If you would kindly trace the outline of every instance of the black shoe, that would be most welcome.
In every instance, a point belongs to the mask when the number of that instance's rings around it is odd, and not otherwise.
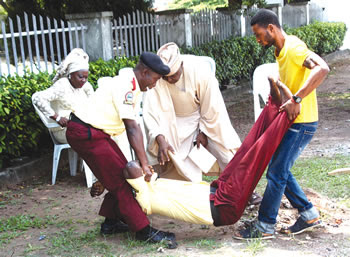
[[[136,239],[138,240],[147,242],[152,243],[158,243],[164,241],[168,242],[168,248],[169,248],[173,249],[177,247],[177,245],[174,233],[161,231],[153,228],[149,226],[147,226],[147,227],[140,231],[136,232]]]
[[[318,227],[322,226],[322,221],[318,218],[312,219],[314,220],[304,221],[300,216],[295,223],[295,224],[291,226],[288,228],[282,228],[280,232],[283,234],[296,235],[301,233],[305,231],[310,231],[315,228]]]
[[[121,233],[129,231],[129,229],[128,225],[119,220],[112,219],[106,218],[104,222],[101,225],[101,234],[110,234]]]
[[[258,193],[254,192],[253,192],[248,202],[248,205],[258,205],[260,204],[262,200],[262,195],[261,197]]]

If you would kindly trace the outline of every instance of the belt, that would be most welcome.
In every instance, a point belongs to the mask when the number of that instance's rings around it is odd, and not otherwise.
[[[221,222],[220,215],[220,213],[218,209],[214,204],[214,201],[210,201],[210,205],[212,217],[214,222],[214,226],[220,226]],[[213,187],[210,187],[210,194],[215,194],[215,193],[217,189],[218,188]]]
[[[88,128],[88,138],[90,141],[91,137],[91,130],[89,129],[94,128],[91,125],[86,123],[80,119],[73,113],[71,113],[70,116],[70,120],[74,122],[82,125]]]

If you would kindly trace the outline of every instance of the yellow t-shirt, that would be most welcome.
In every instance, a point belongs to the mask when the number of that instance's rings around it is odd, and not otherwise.
[[[303,66],[304,60],[312,53],[307,47],[305,43],[295,36],[288,35],[286,37],[284,45],[276,59],[279,66],[279,72],[281,81],[286,84],[294,95],[304,84],[310,74],[310,69]],[[306,123],[318,121],[318,111],[316,94],[316,90],[313,90],[310,94],[303,99],[301,105],[301,110],[300,114],[296,117],[295,123]]]
[[[101,129],[106,133],[112,136],[117,136],[123,133],[126,130],[122,119],[129,119],[136,120],[139,111],[141,98],[141,92],[137,80],[133,71],[131,68],[124,68],[119,73],[119,75],[109,79],[109,81],[97,89],[93,95],[85,102],[79,105],[74,112],[77,117],[96,128]]]
[[[146,182],[143,176],[135,179],[127,179],[127,182],[136,190],[136,199],[144,212],[148,215],[153,214],[157,214],[195,224],[213,225],[213,221],[211,213],[209,196],[210,192],[210,185],[206,182],[200,182],[196,183],[192,182],[159,178],[156,180],[157,174],[154,173],[150,182]]]

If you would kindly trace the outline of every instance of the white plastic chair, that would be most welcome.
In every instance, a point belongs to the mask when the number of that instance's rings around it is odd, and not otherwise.
[[[213,58],[212,58],[208,56],[198,56],[201,60],[201,62],[203,62],[207,64],[208,66],[209,64],[210,69],[214,74],[215,76],[216,68],[216,64]]]
[[[254,111],[255,121],[257,120],[263,109],[268,99],[268,98],[270,91],[270,87],[268,79],[268,75],[269,76],[277,77],[279,73],[278,72],[278,64],[276,63],[266,63],[268,64],[263,64],[257,67],[254,72],[253,75],[253,85],[254,107]]]
[[[69,164],[70,168],[70,172],[71,176],[75,176],[77,171],[78,163],[78,154],[71,148],[69,144],[63,144],[57,141],[53,135],[51,129],[59,127],[61,126],[55,122],[44,115],[37,107],[33,102],[34,109],[39,116],[41,120],[48,129],[49,133],[54,144],[53,162],[52,173],[52,185],[54,185],[56,180],[58,166],[61,153],[62,149],[68,149]],[[91,188],[93,181],[93,175],[91,171],[84,161],[83,164],[86,178],[87,186]],[[33,93],[32,100],[34,96],[37,93]]]

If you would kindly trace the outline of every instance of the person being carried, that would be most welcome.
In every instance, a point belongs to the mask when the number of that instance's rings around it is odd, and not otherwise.
[[[273,78],[269,78],[271,86],[271,96],[269,102],[263,111],[260,117],[251,130],[238,151],[218,179],[211,184],[203,181],[199,182],[193,182],[159,178],[155,172],[149,182],[145,182],[141,167],[137,161],[129,162],[123,172],[124,176],[127,181],[134,189],[136,195],[136,199],[144,212],[148,215],[153,214],[158,214],[179,220],[197,224],[221,226],[235,223],[241,216],[247,204],[249,198],[262,175],[271,157],[282,139],[284,134],[293,122],[289,121],[285,112],[280,113],[279,108],[282,102],[291,97],[290,91],[284,86],[280,84],[281,91],[283,92],[282,97]],[[92,187],[91,196],[100,195],[104,189],[97,184]]]
[[[113,78],[113,83],[108,83],[104,86],[98,88],[94,94],[83,104],[79,105],[71,115],[71,119],[68,123],[66,135],[69,144],[86,162],[95,176],[108,191],[102,204],[99,215],[106,217],[101,226],[101,234],[109,234],[128,231],[129,229],[136,232],[136,239],[149,242],[159,242],[163,240],[175,240],[174,234],[157,230],[151,227],[149,221],[134,198],[129,184],[125,181],[123,173],[127,160],[116,143],[112,140],[111,136],[118,136],[126,130],[129,142],[135,152],[147,180],[152,176],[144,148],[142,132],[136,121],[138,113],[137,107],[140,106],[141,92],[153,88],[160,77],[169,73],[169,69],[155,53],[145,52],[140,55],[139,61],[135,68],[125,68],[120,71],[118,76]]]

